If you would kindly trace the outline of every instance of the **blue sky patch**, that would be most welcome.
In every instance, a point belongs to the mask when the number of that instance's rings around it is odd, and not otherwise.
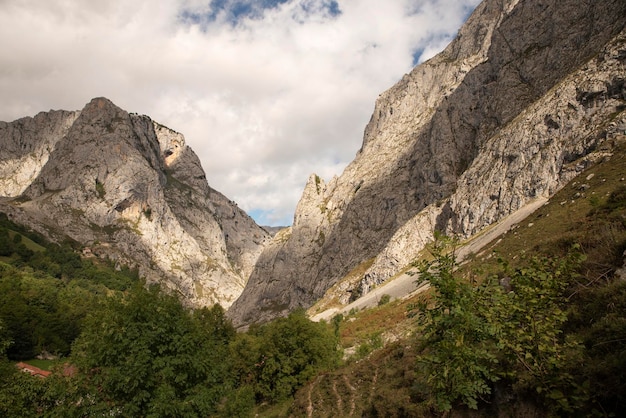
[[[232,25],[235,26],[244,19],[262,19],[265,12],[276,8],[285,3],[297,0],[211,0],[203,10],[182,10],[179,14],[179,19],[186,24],[194,25],[198,25],[204,28],[213,23],[220,17]],[[322,11],[329,16],[334,17],[340,15],[341,11],[338,4],[335,0],[300,1],[300,7],[307,13],[313,13]]]
[[[256,208],[248,211],[248,215],[255,220],[258,225],[265,226],[287,226],[291,225],[293,220],[291,216],[282,218],[278,220],[274,210],[265,210]]]
[[[412,55],[412,65],[415,66],[420,63],[420,58],[422,55],[425,49],[423,48],[418,48]]]

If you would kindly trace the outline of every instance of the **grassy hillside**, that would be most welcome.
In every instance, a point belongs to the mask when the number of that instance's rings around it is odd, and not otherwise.
[[[508,265],[508,271],[525,268],[534,259],[562,260],[574,247],[579,248],[584,260],[577,268],[576,280],[564,291],[566,317],[558,341],[576,341],[581,348],[582,357],[574,363],[563,366],[562,374],[573,382],[566,396],[581,397],[577,413],[605,416],[619,414],[626,402],[626,282],[614,273],[623,266],[626,246],[626,145],[621,143],[613,153],[587,169],[554,196],[547,204],[475,255],[456,272],[459,277],[478,283],[490,277],[504,278],[503,261]],[[424,379],[417,371],[417,359],[425,353],[418,352],[417,319],[420,304],[432,297],[432,292],[408,300],[392,302],[370,310],[354,313],[338,323],[342,344],[353,356],[343,367],[333,372],[318,376],[297,393],[292,416],[438,416],[441,412],[436,410],[421,386]],[[505,415],[526,416],[565,413],[546,397],[514,381],[505,378],[492,385],[492,393],[479,402],[476,412],[457,400],[452,406],[452,416],[484,416]]]

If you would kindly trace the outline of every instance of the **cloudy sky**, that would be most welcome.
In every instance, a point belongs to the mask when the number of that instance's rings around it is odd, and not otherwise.
[[[445,48],[479,0],[85,0],[0,0],[0,121],[10,121],[52,109],[79,110],[94,97],[104,96],[129,112],[143,114],[185,135],[186,141],[200,157],[210,185],[238,203],[262,225],[289,225],[308,175],[314,172],[327,180],[341,173],[360,147],[363,131],[372,113],[377,96],[397,82],[410,68]]]

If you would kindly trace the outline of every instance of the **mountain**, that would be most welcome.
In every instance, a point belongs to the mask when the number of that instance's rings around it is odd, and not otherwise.
[[[56,241],[71,240],[85,247],[83,253],[90,256],[106,257],[136,268],[151,283],[158,282],[181,296],[186,303],[195,307],[218,303],[227,308],[241,292],[256,260],[271,236],[231,201],[208,185],[198,157],[185,143],[183,136],[143,116],[128,113],[104,98],[95,98],[79,112],[52,111],[6,123],[0,121],[0,212],[5,212],[14,221],[26,225]]]
[[[243,293],[227,312],[237,326],[266,321],[302,306],[309,307],[331,287],[357,272],[357,280],[345,284],[343,300],[357,297],[406,268],[437,230],[463,237],[470,237],[525,205],[553,195],[602,153],[591,151],[610,150],[617,137],[626,133],[626,3],[622,0],[600,0],[586,3],[574,0],[486,0],[477,7],[453,41],[442,53],[413,69],[394,86],[379,96],[356,158],[341,175],[325,183],[319,176],[311,174],[296,210],[293,227],[278,233],[260,256]]]

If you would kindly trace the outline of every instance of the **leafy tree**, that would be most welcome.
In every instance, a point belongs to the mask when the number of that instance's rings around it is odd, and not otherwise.
[[[15,246],[15,251],[18,256],[24,261],[26,262],[30,260],[33,257],[34,253],[32,250],[27,247],[24,243],[21,242]]]
[[[11,337],[2,319],[0,319],[0,359],[4,359],[6,355],[6,351],[8,348],[12,343]]]
[[[20,371],[16,368],[14,363],[8,360],[6,356],[6,352],[8,348],[13,342],[9,330],[0,318],[0,416],[7,417],[28,417],[35,416],[37,402],[43,392],[44,386],[40,379],[35,378]]]
[[[573,379],[572,370],[580,366],[581,346],[575,338],[565,336],[564,329],[568,318],[567,291],[577,277],[576,270],[584,258],[576,249],[561,259],[533,259],[526,265],[513,270],[504,265],[504,271],[498,276],[492,276],[479,285],[474,285],[458,275],[454,251],[445,252],[450,239],[441,236],[435,243],[432,250],[434,260],[420,264],[421,279],[427,279],[435,290],[430,307],[423,303],[420,319],[420,343],[423,354],[418,357],[418,368],[426,377],[426,392],[430,393],[436,408],[443,411],[450,410],[455,402],[460,402],[471,408],[477,408],[479,399],[491,394],[491,384],[503,378],[510,382],[518,393],[537,393],[548,408],[560,413],[572,413],[587,397],[586,389]],[[499,285],[499,277],[506,278],[509,288]]]
[[[31,358],[43,350],[68,356],[71,344],[80,332],[82,320],[94,304],[98,296],[91,291],[73,282],[66,283],[44,275],[35,276],[32,271],[22,270],[6,264],[0,267],[0,318],[3,319],[14,343],[8,350],[9,358],[18,360]]]
[[[247,385],[243,385],[228,393],[225,403],[220,412],[220,416],[231,418],[246,418],[251,416],[252,411],[255,406],[255,396],[254,387]]]
[[[13,242],[14,244],[18,244],[22,242],[22,235],[18,233],[16,233],[15,235],[14,233]]]
[[[186,310],[174,296],[164,294],[155,286],[145,289],[138,284],[125,298],[113,297],[88,319],[84,331],[73,347],[74,360],[80,369],[87,377],[86,385],[91,388],[93,403],[85,406],[91,408],[104,405],[112,412],[127,416],[207,416],[215,413],[229,386],[228,377],[228,344],[234,333],[219,307],[194,313]]]
[[[477,408],[477,400],[482,396],[491,393],[490,383],[498,380],[499,376],[495,369],[497,360],[492,348],[494,332],[487,318],[483,316],[478,304],[481,296],[476,287],[454,274],[457,264],[454,251],[447,252],[451,240],[446,237],[438,237],[431,250],[434,260],[425,261],[419,265],[420,280],[428,280],[435,290],[431,307],[422,302],[421,310],[419,343],[424,354],[418,358],[418,369],[425,376],[435,407],[442,411],[450,410],[454,402],[460,401],[472,408]]]
[[[577,303],[579,308],[575,313],[573,321],[585,348],[583,365],[575,370],[574,377],[580,381],[588,382],[591,408],[588,405],[587,415],[592,415],[594,407],[597,411],[603,411],[606,416],[620,416],[626,403],[626,344],[626,280],[617,280],[605,286],[599,286],[588,291],[579,293]]]
[[[41,416],[39,410],[40,402],[46,389],[46,383],[43,379],[32,376],[19,370],[12,362],[2,359],[0,362],[0,416],[7,417],[34,417]]]
[[[10,256],[13,252],[13,244],[9,237],[8,231],[3,227],[0,227],[0,256]]]
[[[259,327],[252,327],[248,333],[238,336],[231,347],[235,367],[234,371],[241,385],[254,387],[257,399],[275,402],[292,396],[295,391],[320,371],[334,367],[340,358],[337,348],[337,337],[329,324],[312,322],[306,316],[304,310],[298,309],[285,318],[281,318]]]
[[[106,296],[112,290],[122,291],[138,281],[137,273],[126,268],[116,271],[111,264],[100,260],[83,260],[70,244],[57,245],[45,241],[41,236],[25,230],[22,226],[12,223],[4,214],[0,213],[0,255],[7,256],[0,264],[0,319],[3,319],[14,343],[8,350],[8,357],[15,360],[28,359],[44,350],[55,354],[68,355],[73,341],[80,333],[83,320],[98,298]],[[31,241],[40,244],[35,247]]]
[[[280,400],[292,396],[296,389],[300,387],[320,371],[329,369],[336,365],[338,360],[337,340],[332,330],[324,323],[311,322],[303,309],[298,309],[290,314],[287,318],[280,318],[260,329],[261,343],[261,363],[258,374],[257,387],[261,397],[272,400]]]
[[[7,355],[13,359],[23,359],[31,357],[35,354],[36,339],[34,330],[40,322],[40,310],[35,306],[29,305],[24,293],[24,287],[22,283],[22,275],[14,268],[8,265],[0,266],[0,317],[4,322],[8,333],[13,342],[7,351]]]
[[[508,376],[513,376],[517,390],[529,390],[540,395],[546,405],[563,413],[573,413],[587,397],[585,389],[574,380],[571,369],[581,367],[582,347],[575,335],[566,336],[564,331],[568,316],[567,291],[578,276],[576,269],[585,258],[575,247],[568,255],[559,259],[535,258],[524,266],[511,271],[505,266],[504,275],[510,280],[511,292],[505,292],[501,286],[492,286],[491,303],[486,311],[496,332],[497,347],[503,355],[503,367],[508,367],[512,369]]]
[[[339,313],[332,317],[331,322],[336,337],[339,338],[340,334],[340,330],[341,324],[344,319],[343,313]]]

